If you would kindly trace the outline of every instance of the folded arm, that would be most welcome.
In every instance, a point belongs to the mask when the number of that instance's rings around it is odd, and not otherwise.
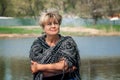
[[[44,77],[49,76],[57,75],[62,73],[64,69],[65,73],[66,72],[74,71],[76,68],[74,65],[73,67],[68,69],[68,65],[66,64],[65,60],[62,60],[56,63],[48,64],[40,64],[36,62],[32,61],[31,62],[31,69],[32,73],[35,73],[39,71],[43,72],[44,76]]]

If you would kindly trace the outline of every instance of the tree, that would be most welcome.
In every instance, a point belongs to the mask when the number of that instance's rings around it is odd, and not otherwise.
[[[113,17],[114,15],[114,14],[118,13],[119,14],[120,13],[120,9],[119,4],[120,4],[120,0],[108,0],[107,4],[108,6],[108,10],[107,8],[108,13],[108,17],[109,16]]]
[[[99,3],[97,2],[99,1],[93,0],[92,0],[92,4],[90,6],[90,13],[92,17],[94,20],[94,24],[97,24],[98,19],[101,18],[102,18],[102,12],[101,11],[102,7],[100,6],[103,6]]]
[[[8,4],[7,0],[1,0],[0,3],[0,16],[5,16],[5,13],[8,6]]]
[[[39,17],[39,13],[44,10],[50,8],[57,8],[61,14],[73,15],[86,18],[92,18],[94,19],[94,23],[96,24],[98,19],[102,17],[102,16],[106,16],[111,15],[118,13],[118,14],[120,13],[120,9],[119,4],[120,4],[120,0],[0,0],[0,16],[8,16],[12,17],[10,16],[17,17],[33,17],[34,15],[35,19],[38,15]]]

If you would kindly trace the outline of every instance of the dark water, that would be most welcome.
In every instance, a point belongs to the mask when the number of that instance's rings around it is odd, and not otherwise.
[[[32,25],[30,26],[34,25],[38,25],[38,21],[32,18],[14,18],[10,19],[0,19],[0,26],[23,26]]]
[[[77,44],[80,51],[81,61],[81,74],[82,80],[120,80],[120,42],[120,37],[73,37],[75,40]],[[10,39],[0,39],[0,80],[32,80],[32,75],[30,71],[30,64],[28,56],[29,54],[29,50],[32,43],[35,38],[16,38],[18,39],[12,38],[8,38]]]

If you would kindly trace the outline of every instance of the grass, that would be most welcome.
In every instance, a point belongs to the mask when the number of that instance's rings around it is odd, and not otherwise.
[[[85,33],[81,32],[83,33],[79,32],[65,32],[61,31],[60,33],[63,35],[67,35],[74,36],[84,36],[89,35],[89,33]]]
[[[25,28],[15,27],[17,28],[13,27],[0,27],[0,33],[9,34],[41,34],[42,33],[42,29],[38,28],[34,28],[28,29],[30,28]],[[80,36],[83,35],[87,35],[87,33],[83,33],[73,32],[65,32],[61,31],[60,33],[64,35],[71,35],[75,36],[76,35]]]
[[[42,33],[42,29],[40,28],[31,28],[23,27],[25,28],[21,27],[16,27],[8,26],[10,27],[6,26],[0,26],[0,33],[7,34],[41,34]],[[90,25],[85,27],[90,28],[92,28],[105,31],[106,32],[120,32],[120,25]],[[82,32],[68,32],[70,31],[66,32],[61,31],[60,33],[63,35],[77,36],[86,36],[90,35],[90,33],[84,32],[80,33]]]
[[[85,27],[94,28],[99,30],[103,30],[107,32],[120,32],[120,25],[110,25],[101,24],[97,25],[90,25]]]
[[[15,27],[17,28],[13,27],[15,28],[11,27],[13,28],[9,27],[0,27],[0,33],[11,34],[15,34],[13,33],[18,34],[33,34],[33,33],[37,34],[42,33],[42,30],[37,28],[38,29],[33,29],[21,28]]]

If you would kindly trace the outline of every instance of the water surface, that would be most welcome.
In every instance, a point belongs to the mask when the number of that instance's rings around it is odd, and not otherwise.
[[[81,68],[81,74],[82,80],[120,80],[120,48],[120,37],[73,37],[77,44],[80,52],[81,60],[81,65],[80,70]],[[0,80],[32,80],[32,75],[30,69],[29,52],[31,45],[35,38],[7,38],[5,39],[0,39]]]

